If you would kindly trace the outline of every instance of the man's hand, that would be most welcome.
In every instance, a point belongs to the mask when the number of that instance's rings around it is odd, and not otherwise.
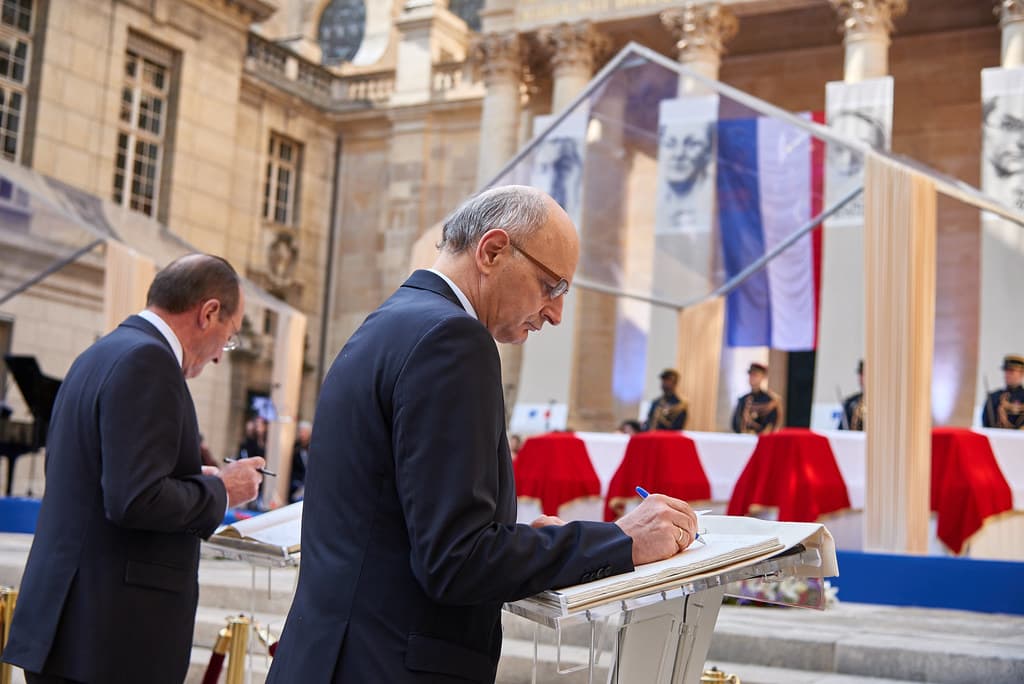
[[[257,470],[265,466],[265,460],[260,457],[253,457],[239,460],[225,465],[215,473],[223,481],[227,494],[229,508],[244,504],[256,498],[263,477]]]
[[[533,528],[539,528],[547,526],[557,526],[566,525],[565,521],[556,516],[551,516],[543,515],[531,522],[530,526]]]
[[[616,522],[624,532],[633,539],[632,559],[635,566],[664,559],[673,556],[693,543],[698,528],[696,515],[690,506],[685,501],[658,494],[652,494],[642,501],[639,506]]]

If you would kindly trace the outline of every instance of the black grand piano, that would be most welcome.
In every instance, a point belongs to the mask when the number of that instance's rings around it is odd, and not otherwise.
[[[0,411],[0,456],[7,457],[7,472],[6,495],[11,497],[15,462],[17,458],[23,454],[36,452],[45,446],[47,433],[57,392],[62,381],[49,377],[42,373],[34,356],[4,355],[4,361],[19,388],[34,419],[32,422],[15,421],[9,420],[8,411]]]

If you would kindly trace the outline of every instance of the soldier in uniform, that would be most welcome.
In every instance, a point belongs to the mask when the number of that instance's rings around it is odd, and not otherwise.
[[[666,369],[660,374],[661,386],[663,394],[652,403],[645,426],[645,430],[684,430],[686,423],[688,403],[676,394],[676,389],[679,379],[679,373],[672,369]]]
[[[857,368],[858,383],[861,391],[848,397],[843,402],[843,415],[837,429],[844,430],[864,431],[865,405],[863,390],[863,375],[864,361],[860,359]]]
[[[735,433],[757,434],[774,431],[781,425],[782,407],[781,397],[773,392],[761,388],[769,371],[766,366],[758,363],[751,363],[748,372],[751,391],[739,398],[732,417],[732,428]]]
[[[1019,430],[1024,429],[1024,388],[1021,383],[1024,379],[1024,356],[1016,355],[1006,355],[1002,366],[1006,387],[989,394],[982,412],[982,426],[989,427]]]

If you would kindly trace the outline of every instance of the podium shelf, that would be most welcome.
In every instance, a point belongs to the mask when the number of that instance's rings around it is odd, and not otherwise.
[[[504,609],[510,613],[556,630],[590,622],[605,621],[614,616],[646,606],[668,600],[678,598],[745,580],[760,578],[772,579],[798,575],[797,568],[822,567],[822,556],[819,548],[807,548],[795,553],[788,552],[741,567],[684,579],[674,586],[661,588],[634,596],[612,599],[606,603],[577,610],[569,610],[550,602],[541,601],[534,597],[504,603]]]

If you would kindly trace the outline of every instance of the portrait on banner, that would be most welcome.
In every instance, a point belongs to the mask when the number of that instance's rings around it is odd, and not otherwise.
[[[836,132],[846,137],[865,143],[872,148],[886,150],[891,146],[893,99],[893,78],[888,76],[854,83],[831,82],[826,85],[826,123]],[[865,155],[855,148],[830,142],[827,146],[825,179],[826,191],[826,208],[831,206],[856,187],[863,185]],[[860,225],[863,221],[863,196],[862,193],[838,211],[828,222],[829,226]]]
[[[982,72],[982,189],[1001,202],[1018,210],[1024,210],[1024,67],[1008,69],[987,69]]]
[[[581,217],[583,182],[583,168],[589,112],[588,107],[580,106],[563,119],[541,139],[533,152],[530,168],[530,185],[546,192],[563,208],[579,229]],[[541,115],[534,118],[534,133],[539,134],[548,128],[555,117],[551,115]]]
[[[658,135],[658,169],[656,211],[656,234],[675,234],[711,233],[714,210],[715,161],[718,96],[698,96],[661,101],[659,112]]]

